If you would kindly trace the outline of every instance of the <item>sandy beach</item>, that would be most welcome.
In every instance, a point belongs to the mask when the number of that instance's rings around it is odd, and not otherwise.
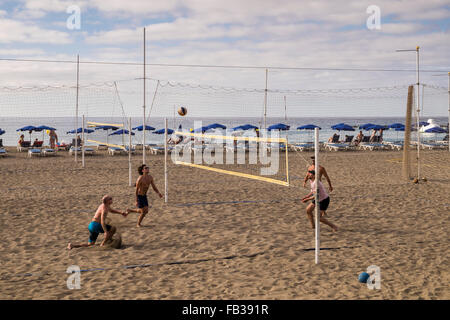
[[[290,188],[273,184],[181,166],[169,165],[169,203],[165,204],[150,188],[149,197],[152,206],[140,229],[136,228],[137,214],[131,214],[126,218],[111,214],[112,223],[117,227],[124,243],[121,249],[93,247],[66,250],[68,242],[87,242],[89,234],[87,227],[104,194],[110,194],[114,200],[113,207],[122,210],[134,206],[134,188],[128,186],[128,165],[126,156],[111,157],[104,154],[86,157],[86,168],[82,169],[67,152],[60,152],[54,157],[31,158],[10,148],[8,157],[0,159],[0,224],[2,239],[0,246],[0,299],[450,299],[448,260],[450,218],[450,153],[446,150],[421,151],[422,170],[427,181],[416,185],[401,178],[401,151],[385,151],[323,152],[321,160],[333,182],[328,218],[340,228],[335,234],[322,223],[320,265],[314,265],[314,235],[305,213],[305,205],[299,200],[310,191],[302,186],[308,158],[313,153],[289,153]],[[381,271],[381,290],[369,290],[366,285],[358,282],[358,275],[371,265],[379,266]],[[164,192],[164,155],[148,155],[147,163],[160,191]],[[94,269],[81,273],[81,290],[67,289],[67,267],[77,264],[83,270]],[[133,184],[137,177],[137,168],[143,157],[138,154],[133,157]]]

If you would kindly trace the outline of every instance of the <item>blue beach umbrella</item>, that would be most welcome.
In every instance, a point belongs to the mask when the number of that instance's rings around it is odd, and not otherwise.
[[[68,134],[76,134],[74,133],[78,134],[82,132],[84,130],[81,128],[76,129],[78,130],[72,130],[65,133]],[[95,130],[85,128],[84,131],[84,133],[90,134],[88,133],[93,133]]]
[[[254,130],[258,129],[258,127],[248,124],[244,124],[246,125],[243,125],[232,128],[233,131],[244,130],[244,131],[247,130]]]
[[[207,129],[226,129],[226,126],[223,125],[218,123],[213,123],[215,124],[211,124],[205,127],[209,128]]]
[[[297,130],[314,130],[315,128],[319,128],[317,129],[321,130],[321,128],[315,125],[311,124],[306,124],[308,125],[305,125],[297,127]]]
[[[131,129],[133,130],[143,131],[143,125],[138,126]],[[146,125],[145,128],[146,131],[150,131],[155,130],[155,128],[148,125]]]
[[[6,133],[6,131],[1,129],[0,127],[0,135],[2,135]]]
[[[404,125],[400,123],[395,123],[390,125],[389,124],[389,128],[396,129],[396,128],[400,128],[404,127]]]
[[[387,126],[377,125],[371,125],[373,126],[369,126],[364,129],[365,130],[373,130],[377,131],[383,129],[383,130],[387,130],[386,127]]]
[[[365,131],[367,127],[370,127],[376,125],[371,123],[367,123],[362,125],[361,126],[360,124],[359,129],[364,129]]]
[[[343,123],[338,124],[334,125],[331,127],[333,130],[344,131],[355,131],[355,129],[351,126],[347,124]]]
[[[192,132],[197,133],[201,132],[202,133],[203,133],[209,130],[210,128],[207,126],[202,126],[204,127],[197,128],[192,131]]]
[[[267,128],[268,131],[277,130],[279,130],[286,131],[290,129],[290,126],[287,125],[282,123],[280,123],[272,125]]]
[[[33,131],[37,128],[34,126],[28,125],[30,126],[26,126],[18,129],[15,131],[22,131],[20,132],[28,131],[30,136],[30,142],[31,140],[31,135],[32,131]]]
[[[157,130],[151,133],[156,134],[163,134],[165,133],[165,129],[163,128],[158,130]],[[175,131],[171,129],[167,129],[168,134],[171,134]]]
[[[118,130],[109,134],[109,136],[116,135],[128,135],[130,132],[128,130],[124,129],[119,129],[121,130]],[[133,136],[136,134],[132,132],[131,131],[131,135]]]

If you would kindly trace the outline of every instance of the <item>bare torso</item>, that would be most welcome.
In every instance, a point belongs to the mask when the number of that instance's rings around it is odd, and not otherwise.
[[[101,204],[98,208],[92,220],[93,221],[97,222],[101,224],[101,216],[103,212],[105,212],[104,217],[105,218],[106,218],[108,211],[109,213],[109,209],[105,204]]]
[[[151,175],[144,175],[140,177],[137,184],[137,194],[140,195],[146,195],[149,188],[153,179]]]

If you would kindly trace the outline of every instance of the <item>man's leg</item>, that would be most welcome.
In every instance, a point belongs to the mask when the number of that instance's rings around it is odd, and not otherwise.
[[[139,216],[137,224],[137,227],[141,227],[141,224],[143,219],[148,212],[148,208],[147,206],[141,209],[141,214]]]
[[[315,204],[314,203],[310,203],[306,209],[306,212],[311,224],[311,225],[314,230],[315,225],[314,223],[313,214],[312,214],[314,210],[315,206]]]
[[[89,247],[95,244],[95,242],[87,242],[89,243],[79,244],[75,244],[69,243],[67,247],[68,250],[71,250],[72,248]]]
[[[337,226],[332,223],[324,217],[323,217],[326,213],[325,211],[321,211],[321,216],[320,221],[325,224],[329,226],[334,230],[332,231],[336,231],[338,230]]]

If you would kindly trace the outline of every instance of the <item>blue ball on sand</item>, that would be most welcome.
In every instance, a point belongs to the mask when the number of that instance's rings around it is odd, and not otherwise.
[[[363,283],[367,283],[367,282],[370,277],[370,275],[366,272],[361,272],[363,273],[359,274],[358,281],[359,279],[359,282]]]

